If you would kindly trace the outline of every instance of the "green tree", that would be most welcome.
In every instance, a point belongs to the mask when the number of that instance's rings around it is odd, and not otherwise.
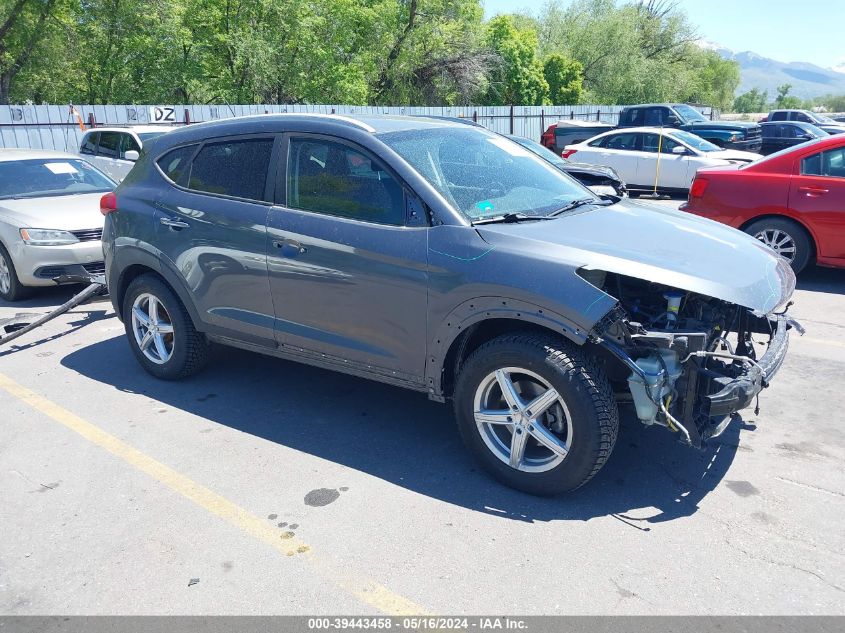
[[[549,97],[552,105],[560,105],[577,104],[581,99],[583,92],[583,68],[578,61],[569,59],[558,53],[553,53],[547,57],[543,64],[543,74],[549,86]]]
[[[486,101],[489,105],[542,105],[549,99],[549,86],[544,76],[543,66],[537,58],[537,36],[533,30],[517,30],[511,16],[499,15],[488,22],[486,42],[489,49],[495,53],[499,60],[490,73]]]
[[[5,0],[3,9],[0,9],[0,104],[8,104],[15,79],[29,63],[38,47],[54,26],[55,19],[59,11],[65,8],[65,0]]]
[[[762,91],[756,87],[736,97],[733,107],[734,111],[741,113],[759,113],[767,110],[768,99],[768,95],[767,91]]]
[[[802,102],[800,98],[788,94],[793,86],[787,83],[777,87],[778,94],[774,104],[777,109],[794,109],[801,108]]]

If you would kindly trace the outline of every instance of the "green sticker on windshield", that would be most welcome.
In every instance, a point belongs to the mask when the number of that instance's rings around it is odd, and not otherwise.
[[[483,213],[490,212],[494,211],[494,206],[492,202],[488,200],[483,200],[485,201],[480,201],[476,203],[477,208]]]

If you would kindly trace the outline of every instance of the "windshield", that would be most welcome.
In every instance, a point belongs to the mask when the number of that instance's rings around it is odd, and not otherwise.
[[[46,197],[111,191],[117,184],[90,164],[83,160],[58,158],[56,159],[34,159],[0,162],[0,199]]]
[[[410,130],[382,134],[378,137],[407,161],[455,208],[471,220],[475,220],[507,214],[524,214],[530,216],[546,216],[575,200],[594,197],[589,191],[544,160],[513,141],[479,128],[466,126],[461,128],[454,127]]]
[[[559,168],[566,167],[567,161],[541,144],[535,141],[521,137],[509,136],[510,139],[524,147],[538,156]]]
[[[720,151],[723,149],[716,145],[692,133],[684,131],[673,131],[670,136],[678,140],[699,151],[706,152]]]
[[[804,123],[799,127],[804,131],[811,134],[817,138],[829,136],[829,133],[819,128],[812,124]]]
[[[807,112],[810,118],[817,124],[836,124],[837,122],[831,118],[827,116],[817,113],[811,112]]]
[[[675,105],[674,109],[687,121],[707,121],[707,119],[697,110],[685,104]]]

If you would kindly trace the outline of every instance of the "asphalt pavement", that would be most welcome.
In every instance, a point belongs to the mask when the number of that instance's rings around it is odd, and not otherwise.
[[[566,498],[538,499],[504,488],[480,471],[462,447],[449,408],[397,388],[235,350],[221,350],[207,371],[184,382],[163,382],[146,375],[134,359],[107,298],[81,306],[0,351],[0,614],[487,614],[845,614],[845,428],[845,271],[813,269],[801,276],[792,312],[808,329],[803,339],[795,336],[785,366],[762,397],[760,415],[749,411],[705,452],[684,448],[664,429],[643,427],[627,414],[613,456],[589,485]],[[55,287],[15,306],[0,302],[0,324],[21,314],[31,319],[68,299],[75,289]]]

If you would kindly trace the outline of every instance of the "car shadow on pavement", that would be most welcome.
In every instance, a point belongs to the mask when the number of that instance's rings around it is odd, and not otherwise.
[[[741,430],[736,422],[704,452],[679,445],[674,435],[660,427],[646,428],[626,414],[616,447],[607,465],[588,485],[567,496],[541,499],[508,489],[488,477],[472,460],[460,441],[449,407],[429,401],[425,395],[329,371],[231,349],[221,349],[207,370],[190,380],[179,382],[158,381],[144,372],[133,357],[124,337],[119,336],[73,351],[62,360],[62,365],[87,377],[126,392],[141,393],[160,402],[226,426],[358,470],[421,494],[483,513],[519,521],[587,520],[611,515],[633,528],[648,532],[649,525],[695,514],[701,501],[725,476],[739,447]]]
[[[814,266],[806,269],[798,275],[796,287],[801,290],[820,292],[831,294],[845,294],[845,270]]]

